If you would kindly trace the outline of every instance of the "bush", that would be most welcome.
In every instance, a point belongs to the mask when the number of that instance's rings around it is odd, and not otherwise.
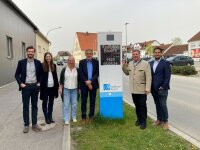
[[[197,73],[196,69],[192,66],[172,66],[171,69],[171,73],[173,74],[188,75],[196,75]]]

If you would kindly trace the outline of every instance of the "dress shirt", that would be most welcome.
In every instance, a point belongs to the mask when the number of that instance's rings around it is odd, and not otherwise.
[[[36,83],[37,82],[36,77],[35,65],[34,60],[32,61],[31,62],[28,58],[27,60],[27,68],[26,79],[26,83]]]
[[[48,87],[53,87],[54,86],[54,82],[52,73],[53,72],[49,71],[48,76]]]
[[[77,80],[77,75],[78,75],[76,67],[75,69],[74,67],[71,71],[69,67],[66,67],[65,74],[65,76],[64,87],[68,89],[76,89],[77,87],[77,83],[78,85]]]
[[[87,66],[88,76],[88,80],[91,80],[92,78],[92,70],[93,72],[92,60],[87,60]]]
[[[161,58],[158,60],[154,59],[153,68],[153,69],[154,74],[159,63]]]

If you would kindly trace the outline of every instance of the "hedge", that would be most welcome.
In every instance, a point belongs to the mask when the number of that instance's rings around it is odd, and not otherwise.
[[[173,74],[188,75],[196,75],[197,73],[196,68],[195,70],[194,66],[171,66],[171,73]]]

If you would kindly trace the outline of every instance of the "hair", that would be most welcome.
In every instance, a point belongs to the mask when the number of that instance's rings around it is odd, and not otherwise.
[[[34,54],[36,51],[36,50],[33,46],[29,46],[26,48],[26,52],[30,49],[34,49]]]
[[[159,47],[155,47],[153,51],[154,53],[156,49],[160,50],[161,54],[163,51],[164,50]]]
[[[69,58],[73,58],[74,64],[73,68],[74,66],[75,68],[75,57],[74,59],[73,55],[69,55],[67,60],[69,60]]]
[[[93,50],[91,49],[87,49],[86,51],[85,49],[85,54],[89,51],[93,53]]]
[[[140,50],[133,50],[132,53],[134,52],[138,52],[140,55]]]
[[[49,72],[51,69],[52,73],[55,69],[54,65],[53,60],[52,54],[50,52],[46,52],[44,55],[44,57],[43,68],[44,72]],[[50,67],[48,63],[47,64],[46,56],[48,53],[51,57],[52,58],[50,62]],[[50,69],[50,70],[49,71],[49,69]]]

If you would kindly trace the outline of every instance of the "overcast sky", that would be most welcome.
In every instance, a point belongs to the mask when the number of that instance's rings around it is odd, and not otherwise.
[[[34,23],[45,36],[49,30],[56,27],[61,27],[63,28],[49,32],[48,37],[52,44],[51,48],[54,53],[59,50],[65,50],[72,51],[76,32],[82,32],[121,31],[123,36],[123,45],[125,45],[125,23],[128,22],[128,44],[130,43],[141,42],[151,40],[156,40],[161,43],[170,43],[172,38],[179,37],[183,40],[184,43],[195,34],[200,31],[200,0],[12,0]]]

